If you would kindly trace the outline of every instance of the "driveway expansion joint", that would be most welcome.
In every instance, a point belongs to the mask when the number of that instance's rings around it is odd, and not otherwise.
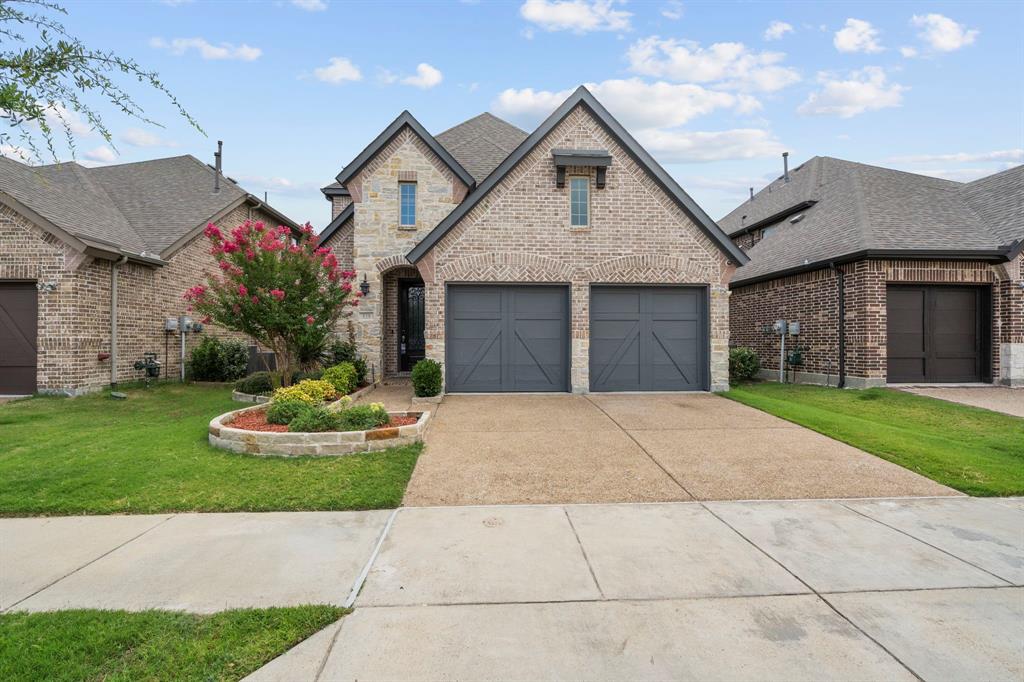
[[[578,546],[592,578],[599,593],[602,599],[606,599],[605,593],[600,584],[590,560],[569,513],[568,508],[563,506],[562,508],[566,518],[572,530]]]

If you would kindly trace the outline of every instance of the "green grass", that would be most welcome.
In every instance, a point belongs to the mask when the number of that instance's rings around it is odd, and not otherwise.
[[[305,458],[256,457],[212,448],[207,441],[207,426],[212,417],[240,406],[230,400],[230,388],[174,384],[165,384],[149,389],[128,389],[129,400],[118,401],[101,394],[77,398],[39,397],[0,405],[0,516],[179,512],[185,511],[351,510],[398,507],[422,446],[417,445],[343,457]]]
[[[792,384],[758,383],[737,386],[724,396],[801,425],[900,465],[950,487],[977,496],[1024,495],[1024,420],[1003,414],[890,389],[847,390]]]
[[[347,610],[329,606],[302,606],[298,607],[226,611],[212,615],[199,615],[162,611],[130,612],[116,611],[76,610],[29,614],[21,613],[0,615],[0,679],[10,682],[58,681],[213,680],[238,680],[344,615]]]

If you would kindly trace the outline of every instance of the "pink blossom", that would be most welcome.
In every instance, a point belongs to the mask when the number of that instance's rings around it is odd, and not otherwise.
[[[259,297],[254,295],[254,296],[251,297],[251,300],[254,304],[259,303]]]
[[[332,247],[328,246],[318,247],[318,248],[314,250],[314,253],[318,255],[324,255],[328,254],[332,252]]]
[[[309,315],[305,318],[307,325],[313,325],[315,320],[313,316]]]
[[[218,264],[221,270],[228,271],[232,266],[230,262],[229,261],[221,260]]]
[[[274,298],[279,301],[282,301],[285,297],[285,291],[278,289],[273,289],[268,293]]]
[[[239,284],[238,287],[238,291],[239,295],[243,296],[247,296],[248,295],[248,291],[247,287],[243,284]]]
[[[257,221],[255,224],[254,228],[256,232],[263,232],[265,228],[265,224],[261,221]]]
[[[206,316],[201,319],[202,323],[207,325],[211,323],[212,322],[212,318],[210,316]]]
[[[292,245],[288,249],[291,253],[296,254],[301,252],[302,250],[300,246],[296,245]]]
[[[358,297],[356,298],[351,299],[350,303],[353,307],[357,307],[359,305],[359,301]]]
[[[198,285],[188,289],[184,296],[183,295],[184,300],[197,300],[203,297],[207,289],[202,285]]]
[[[245,255],[247,260],[250,261],[254,260],[255,256],[254,250],[250,249],[246,249]]]
[[[361,291],[356,291],[354,295],[355,295],[356,298],[360,298],[364,295],[362,291],[360,290]]]
[[[225,241],[222,245],[222,249],[224,253],[230,253],[235,252],[239,250],[239,245],[231,241]]]
[[[342,290],[346,292],[350,292],[352,291],[352,287],[351,283],[347,282],[346,282],[341,285]]]
[[[220,241],[223,237],[222,233],[218,227],[211,222],[206,227],[204,230],[204,235],[211,240]]]

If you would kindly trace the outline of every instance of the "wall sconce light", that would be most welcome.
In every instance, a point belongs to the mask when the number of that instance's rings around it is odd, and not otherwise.
[[[366,274],[364,272],[364,277],[362,281],[359,286],[360,290],[364,297],[368,295],[370,290],[370,283],[368,282]]]
[[[57,287],[59,283],[52,281],[50,282],[37,282],[36,286],[38,291],[42,293],[48,293],[54,291]]]

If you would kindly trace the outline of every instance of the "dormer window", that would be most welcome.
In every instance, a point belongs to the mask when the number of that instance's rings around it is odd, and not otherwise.
[[[416,188],[417,186],[415,182],[399,182],[399,197],[400,219],[399,225],[405,227],[414,227],[416,224]]]
[[[590,177],[572,177],[569,179],[570,191],[570,225],[573,227],[587,227],[589,224],[589,199]]]

